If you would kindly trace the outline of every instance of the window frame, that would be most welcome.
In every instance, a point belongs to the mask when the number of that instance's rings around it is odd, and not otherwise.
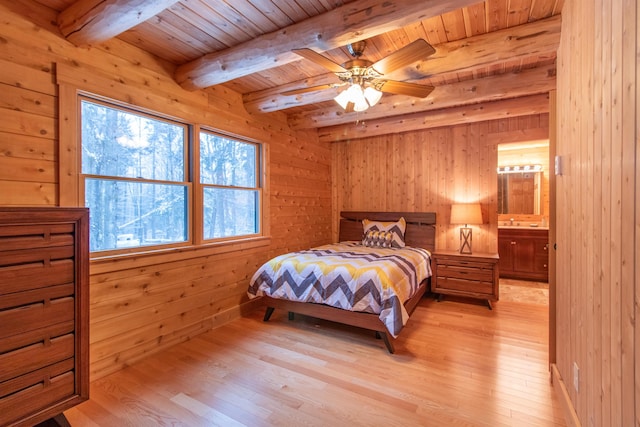
[[[188,205],[190,212],[188,218],[189,238],[187,242],[161,246],[145,246],[117,249],[108,254],[103,251],[90,253],[92,265],[119,258],[128,258],[136,265],[152,262],[168,262],[192,257],[195,250],[198,256],[206,256],[267,246],[271,244],[269,213],[268,169],[269,143],[246,135],[240,135],[202,121],[215,122],[218,116],[195,104],[182,105],[179,109],[182,117],[167,112],[176,108],[162,96],[147,92],[149,88],[132,87],[122,83],[115,83],[118,87],[109,97],[100,94],[105,87],[114,88],[114,82],[99,76],[91,76],[90,80],[77,78],[74,68],[64,64],[57,64],[57,82],[59,90],[59,143],[58,147],[59,165],[59,182],[57,200],[59,206],[77,207],[84,206],[84,189],[81,183],[82,162],[81,127],[79,108],[81,97],[124,108],[136,113],[183,123],[191,127],[187,158],[189,174]],[[196,140],[201,128],[232,138],[257,144],[260,153],[257,164],[260,193],[258,224],[260,234],[239,236],[217,240],[203,240],[202,201],[198,195],[202,193],[199,174],[199,141]],[[233,126],[228,120],[222,120],[222,125]],[[195,97],[201,103],[202,97]]]
[[[159,114],[153,114],[146,111],[139,111],[130,106],[108,101],[85,94],[79,94],[77,106],[78,110],[78,138],[81,149],[79,157],[79,173],[78,178],[79,182],[78,187],[81,205],[86,207],[86,183],[88,179],[123,182],[129,182],[145,184],[172,185],[186,188],[186,209],[184,218],[186,225],[186,237],[185,241],[120,248],[109,249],[90,252],[97,257],[117,254],[138,253],[153,250],[187,246],[193,241],[193,211],[194,207],[193,190],[193,183],[190,179],[190,166],[189,159],[192,149],[193,125],[173,119],[167,118]],[[170,123],[182,127],[184,136],[183,159],[183,181],[157,180],[139,177],[127,177],[84,173],[82,167],[82,105],[85,101],[98,105],[162,122]]]
[[[263,198],[264,178],[261,172],[264,168],[263,163],[263,144],[250,138],[242,137],[203,126],[199,126],[195,133],[197,141],[197,150],[194,149],[194,156],[198,161],[197,163],[198,167],[194,167],[194,171],[197,170],[196,174],[197,180],[196,190],[199,201],[195,203],[201,208],[199,213],[201,217],[196,223],[202,227],[197,232],[196,240],[199,244],[203,244],[220,242],[231,241],[243,238],[249,238],[258,237],[263,235]],[[210,134],[229,139],[242,143],[254,145],[256,149],[255,169],[256,187],[244,187],[203,183],[200,174],[200,135],[204,133]],[[257,209],[258,207],[257,224],[258,233],[237,236],[232,236],[206,239],[204,235],[204,193],[206,188],[219,188],[249,190],[257,191],[258,196]]]

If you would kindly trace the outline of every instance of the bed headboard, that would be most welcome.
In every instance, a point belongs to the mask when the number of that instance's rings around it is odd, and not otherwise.
[[[408,246],[420,247],[427,249],[432,252],[435,251],[435,234],[436,216],[435,212],[355,212],[343,211],[341,213],[339,237],[339,241],[354,240],[362,240],[363,234],[363,230],[362,219],[368,219],[378,221],[397,221],[400,217],[404,217],[407,224],[407,228],[405,234],[405,241]]]

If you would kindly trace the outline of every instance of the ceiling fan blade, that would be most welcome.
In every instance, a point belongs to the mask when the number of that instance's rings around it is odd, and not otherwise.
[[[423,39],[418,39],[371,65],[373,69],[383,75],[385,75],[419,60],[424,59],[436,52],[435,49],[427,42]]]
[[[320,85],[302,88],[294,89],[282,92],[282,95],[287,95],[285,96],[301,94],[311,92],[318,91],[335,87],[339,86],[339,84],[322,84],[324,85]]]
[[[381,91],[395,94],[406,95],[423,98],[427,97],[435,88],[432,86],[424,85],[415,83],[387,80],[382,85],[380,89]]]
[[[310,49],[306,48],[302,48],[300,49],[293,49],[292,51],[297,54],[335,73],[343,73],[348,71],[343,67],[322,55]]]

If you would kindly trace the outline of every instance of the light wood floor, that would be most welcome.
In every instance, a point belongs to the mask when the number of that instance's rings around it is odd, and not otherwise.
[[[534,284],[519,288],[511,280],[491,312],[482,304],[466,303],[447,298],[439,303],[430,298],[424,299],[396,342],[396,355],[387,353],[381,340],[376,340],[372,333],[299,316],[293,321],[287,320],[286,313],[276,311],[268,323],[262,322],[262,311],[200,336],[91,384],[91,400],[65,413],[72,426],[274,426],[565,426],[562,412],[550,382],[547,359],[547,306],[543,298],[528,299],[527,293],[540,287]]]

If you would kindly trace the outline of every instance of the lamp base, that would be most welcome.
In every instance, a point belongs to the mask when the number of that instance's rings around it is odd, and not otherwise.
[[[469,227],[460,227],[460,254],[472,254],[472,229]]]

